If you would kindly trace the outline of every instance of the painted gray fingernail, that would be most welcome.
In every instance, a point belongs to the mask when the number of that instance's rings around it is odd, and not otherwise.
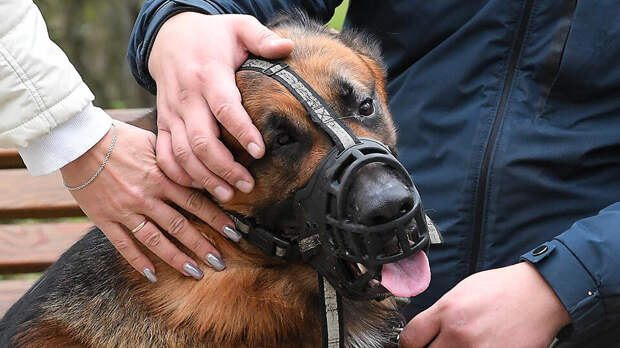
[[[149,268],[144,268],[143,273],[146,278],[152,283],[158,282],[157,281],[158,279],[154,272]]]
[[[226,267],[226,266],[224,262],[221,258],[216,255],[212,253],[209,253],[206,258],[207,262],[214,268],[218,271],[223,271]]]
[[[201,270],[196,266],[188,262],[183,265],[183,269],[190,275],[194,278],[200,281],[203,277],[203,271]]]
[[[223,231],[226,236],[231,240],[235,242],[239,242],[242,237],[240,233],[233,228],[229,226],[224,226]]]

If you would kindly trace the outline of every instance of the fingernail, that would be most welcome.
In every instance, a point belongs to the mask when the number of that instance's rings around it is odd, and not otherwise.
[[[157,277],[153,271],[149,268],[144,268],[143,273],[146,278],[152,283],[154,283],[158,281]]]
[[[215,254],[209,253],[206,258],[207,262],[214,268],[218,271],[220,271],[225,270],[226,266],[223,260]]]
[[[260,148],[259,147],[256,143],[252,142],[248,144],[247,149],[250,154],[255,158],[259,158],[261,154]]]
[[[191,184],[192,187],[196,189],[204,189],[200,183],[193,181]]]
[[[242,237],[240,233],[233,228],[229,226],[224,226],[223,231],[226,236],[230,239],[235,242],[239,242],[241,238]]]
[[[188,262],[183,265],[183,269],[190,275],[194,278],[198,280],[202,279],[204,274],[201,270],[194,265]]]
[[[271,44],[274,46],[286,43],[288,43],[293,42],[289,39],[280,38],[280,39],[273,40]]]
[[[232,191],[222,186],[218,186],[214,189],[214,193],[217,199],[221,201],[227,201],[231,199],[232,197]]]
[[[247,193],[251,192],[253,188],[253,184],[252,184],[249,182],[242,180],[240,180],[236,182],[235,186],[241,191],[245,193]]]

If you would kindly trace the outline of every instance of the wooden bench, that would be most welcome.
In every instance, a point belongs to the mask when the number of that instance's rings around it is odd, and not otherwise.
[[[17,151],[13,149],[0,149],[0,275],[43,271],[58,259],[60,255],[83,235],[91,224],[84,216],[81,210],[68,191],[63,188],[59,172],[40,177],[33,177],[29,175]],[[0,318],[10,306],[30,288],[34,280],[0,280]],[[115,119],[149,130],[155,129],[155,120],[149,109],[108,110],[107,112]],[[65,218],[82,217],[74,219]]]

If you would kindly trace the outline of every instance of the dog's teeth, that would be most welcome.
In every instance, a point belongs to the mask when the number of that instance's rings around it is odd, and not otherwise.
[[[361,273],[361,274],[365,274],[367,272],[367,268],[363,265],[359,263],[356,264]]]
[[[375,279],[371,279],[368,283],[371,287],[375,287],[381,284],[380,283],[379,281]]]

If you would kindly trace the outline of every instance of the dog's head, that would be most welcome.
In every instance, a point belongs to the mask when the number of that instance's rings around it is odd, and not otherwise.
[[[255,189],[249,194],[237,193],[233,200],[222,205],[225,209],[250,218],[280,237],[297,242],[310,235],[309,229],[319,229],[313,245],[314,251],[302,256],[345,296],[356,298],[372,298],[385,294],[386,288],[398,296],[414,296],[426,288],[430,279],[428,262],[422,249],[428,248],[428,236],[421,233],[426,227],[417,192],[405,170],[395,161],[360,161],[354,170],[349,170],[351,163],[339,164],[344,173],[330,173],[335,183],[348,173],[350,178],[338,190],[338,198],[307,202],[299,199],[299,192],[320,189],[328,192],[329,181],[316,179],[318,170],[335,161],[350,161],[335,151],[333,140],[312,121],[303,105],[289,90],[272,78],[256,71],[238,71],[236,78],[245,108],[264,138],[266,149],[264,158],[253,160],[229,133],[223,132],[222,138],[239,161],[248,168],[256,180]],[[396,134],[388,109],[383,66],[377,44],[365,36],[353,33],[341,34],[333,32],[314,22],[303,18],[298,20],[280,19],[271,26],[275,32],[294,41],[296,50],[285,61],[333,110],[344,125],[359,139],[371,139],[367,149],[358,148],[360,155],[369,150],[378,157],[390,159],[395,152]],[[339,217],[331,223],[308,221],[308,211],[315,202],[319,211],[332,218]],[[398,219],[400,225],[390,223]]]

